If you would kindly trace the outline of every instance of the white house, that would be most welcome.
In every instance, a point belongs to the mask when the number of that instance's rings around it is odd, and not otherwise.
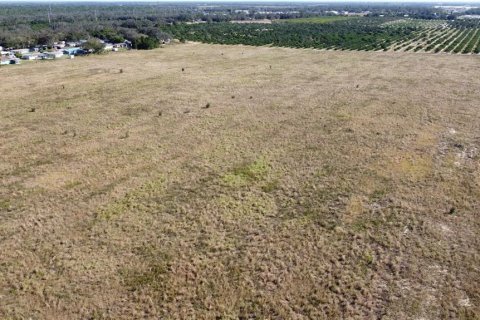
[[[54,59],[62,57],[65,54],[61,51],[54,51],[52,52],[45,52],[44,54],[44,58],[47,59]]]
[[[11,59],[3,56],[0,59],[0,65],[6,65],[11,63]]]
[[[26,60],[34,60],[38,59],[39,55],[38,54],[28,53],[30,54],[26,54],[22,55],[21,59]]]
[[[110,43],[104,43],[103,45],[103,49],[106,51],[112,51],[114,47],[114,45]]]
[[[121,43],[117,43],[113,44],[113,48],[127,48],[127,43],[123,42]]]
[[[0,59],[0,65],[16,64],[20,64],[20,59],[15,58],[5,57],[2,56]]]
[[[61,41],[57,42],[54,42],[54,47],[58,49],[61,49],[65,47],[66,46],[65,41]]]
[[[27,48],[22,48],[24,49],[19,49],[11,50],[12,55],[13,54],[16,54],[17,53],[22,55],[25,54],[29,53],[31,51]]]

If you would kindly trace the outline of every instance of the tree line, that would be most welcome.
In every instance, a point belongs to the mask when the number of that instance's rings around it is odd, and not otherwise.
[[[286,24],[282,23],[264,24],[241,24],[225,23],[189,25],[183,24],[170,26],[167,30],[177,38],[208,43],[253,45],[257,46],[266,45],[294,47],[359,50],[386,50],[392,43],[401,39],[408,39],[418,27],[412,26],[389,27],[382,24],[389,20],[385,18],[359,18],[328,23],[306,23]]]
[[[37,45],[51,46],[54,42],[62,40],[75,41],[93,37],[114,42],[131,41],[139,48],[154,47],[153,42],[164,41],[171,38],[173,32],[187,38],[180,26],[185,22],[203,21],[209,25],[209,31],[193,30],[197,35],[193,38],[211,39],[220,40],[216,32],[224,29],[228,32],[241,32],[232,26],[226,27],[223,23],[233,20],[260,19],[284,19],[331,15],[332,11],[369,12],[371,16],[379,16],[394,17],[406,14],[431,18],[442,18],[442,12],[430,6],[420,5],[364,4],[328,4],[324,5],[284,4],[231,4],[225,3],[212,6],[204,6],[200,4],[148,4],[124,3],[120,4],[80,3],[66,4],[59,3],[43,4],[5,4],[0,7],[0,47],[29,47]],[[312,26],[307,26],[299,41],[294,39],[302,26],[287,26],[295,29],[294,33],[288,31],[286,26],[275,26],[274,39],[269,39],[268,33],[259,35],[248,27],[244,27],[247,33],[242,41],[260,43],[267,42],[306,45],[310,42],[318,44],[325,43],[338,45],[342,42],[352,43],[350,31],[343,30],[335,34],[327,29],[327,38],[319,39],[313,33]],[[366,39],[361,42],[372,42],[371,26],[367,26],[358,32]],[[240,42],[240,36],[232,35],[221,41]],[[388,40],[396,34],[387,34]],[[219,26],[210,26],[219,22]]]

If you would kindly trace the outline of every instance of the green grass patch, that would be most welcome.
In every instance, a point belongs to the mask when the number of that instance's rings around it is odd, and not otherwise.
[[[99,218],[108,220],[115,216],[123,213],[129,210],[141,207],[142,203],[147,199],[157,195],[164,190],[163,185],[163,178],[158,180],[154,180],[147,183],[129,193],[125,194],[125,196],[112,202],[105,207],[96,212],[96,217]]]
[[[76,181],[71,181],[66,184],[65,187],[67,189],[73,189],[78,186],[82,184],[82,182],[80,181],[74,180]]]
[[[9,200],[5,199],[0,199],[0,209],[5,209],[5,210],[9,208],[10,206],[11,205]]]
[[[260,219],[267,215],[274,215],[276,212],[276,205],[273,197],[265,193],[252,192],[248,192],[241,197],[238,197],[226,195],[219,196],[215,201],[216,205],[222,213],[222,218],[226,221],[234,221],[246,219],[250,220],[253,219]]]
[[[283,23],[314,23],[321,24],[334,22],[338,21],[342,21],[354,19],[358,19],[361,17],[355,16],[322,16],[318,17],[298,18],[281,20],[280,22]]]
[[[240,166],[236,168],[231,172],[224,175],[223,180],[226,184],[232,187],[240,187],[245,186],[253,182],[258,181],[265,179],[269,172],[270,172],[271,168],[268,162],[265,158],[261,157],[254,162],[249,164]]]
[[[162,252],[158,252],[154,259],[147,257],[147,259],[151,259],[144,270],[130,269],[124,269],[120,272],[122,276],[124,283],[129,289],[134,291],[143,289],[144,288],[148,288],[154,292],[162,292],[166,287],[169,274],[170,265],[172,261],[172,257],[168,254]]]
[[[272,192],[278,189],[280,183],[278,179],[273,179],[275,180],[268,181],[261,187],[262,191],[267,192],[267,193]]]

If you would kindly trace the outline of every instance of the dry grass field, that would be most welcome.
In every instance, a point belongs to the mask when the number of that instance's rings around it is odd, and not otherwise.
[[[480,57],[400,53],[334,52],[278,48],[207,45],[191,43],[144,52],[136,51],[50,62],[29,63],[0,68],[0,319],[459,319],[480,319]]]

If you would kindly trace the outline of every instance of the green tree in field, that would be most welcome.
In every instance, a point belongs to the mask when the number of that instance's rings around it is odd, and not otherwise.
[[[139,38],[138,38],[133,41],[133,46],[135,49],[144,50],[148,50],[156,48],[160,47],[159,46],[159,41],[155,38],[143,36]]]
[[[84,49],[90,51],[97,54],[103,52],[103,44],[97,39],[89,39],[83,46]]]

